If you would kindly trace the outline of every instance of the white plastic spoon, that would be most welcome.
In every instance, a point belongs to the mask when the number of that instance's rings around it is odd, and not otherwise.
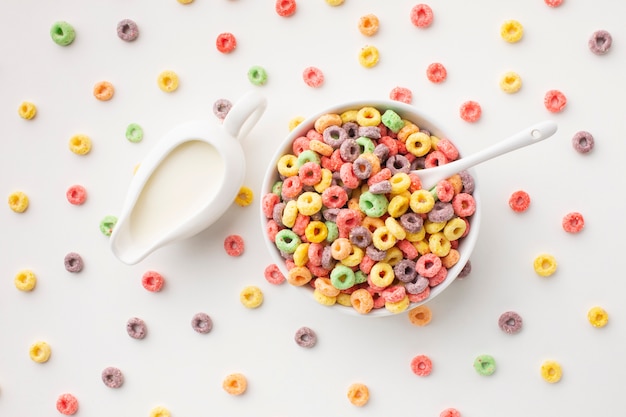
[[[551,121],[544,121],[531,126],[505,139],[476,153],[437,167],[411,171],[419,176],[423,189],[429,190],[436,186],[439,181],[448,178],[457,173],[472,167],[483,162],[501,155],[526,146],[537,143],[552,136],[557,130],[557,124]]]

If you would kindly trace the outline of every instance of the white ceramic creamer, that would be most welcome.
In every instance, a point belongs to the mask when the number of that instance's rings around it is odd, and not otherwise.
[[[162,138],[141,163],[130,184],[123,208],[113,229],[110,242],[113,253],[125,264],[136,264],[155,250],[167,244],[193,236],[211,225],[232,205],[245,178],[245,157],[240,143],[265,110],[266,99],[253,91],[242,97],[231,109],[221,125],[216,121],[193,121],[177,126]]]

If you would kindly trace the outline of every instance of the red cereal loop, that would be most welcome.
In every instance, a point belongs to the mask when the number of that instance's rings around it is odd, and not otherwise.
[[[286,17],[293,15],[296,11],[296,0],[277,0],[276,2],[275,9],[279,16]]]
[[[158,292],[161,290],[164,283],[164,279],[162,275],[155,271],[148,271],[143,274],[142,279],[142,286],[147,290],[151,292]]]
[[[390,93],[389,98],[392,100],[402,102],[409,105],[412,101],[412,93],[410,89],[403,87],[398,87],[393,88]]]
[[[417,27],[422,28],[428,27],[432,24],[433,18],[433,13],[431,8],[426,4],[418,4],[412,8],[410,15],[411,22]]]
[[[426,74],[429,81],[437,84],[444,82],[447,77],[447,71],[443,64],[435,62],[437,63],[431,63],[427,68]]]
[[[563,0],[544,0],[546,5],[547,5],[550,7],[556,7],[560,6],[563,2]]]
[[[270,264],[265,268],[264,272],[264,276],[268,283],[275,285],[278,285],[284,283],[286,279],[284,275],[276,264]]]
[[[439,417],[461,417],[461,414],[457,409],[453,408],[449,408],[445,409],[441,412]]]
[[[512,210],[516,212],[523,212],[527,210],[530,204],[530,197],[527,192],[522,190],[518,190],[511,194],[509,201],[509,205]]]
[[[237,46],[237,42],[235,37],[232,33],[226,32],[218,35],[216,41],[216,46],[219,52],[224,53],[229,53],[233,51]]]
[[[570,212],[564,216],[562,222],[562,226],[565,231],[569,233],[576,233],[580,232],[583,228],[585,223],[584,218],[582,214],[578,212]]]
[[[544,100],[544,104],[547,110],[552,113],[557,113],[562,111],[566,105],[567,100],[565,96],[561,91],[557,90],[549,90],[545,95]]]
[[[311,66],[306,68],[303,72],[303,79],[306,85],[310,87],[315,88],[320,87],[324,82],[324,74],[319,68]]]
[[[56,402],[56,407],[59,412],[64,415],[72,415],[76,413],[78,409],[78,401],[74,395],[68,393],[64,393],[59,396]]]
[[[411,368],[414,374],[418,376],[428,376],[432,371],[432,361],[428,356],[424,355],[419,355],[414,357],[411,361]]]
[[[86,189],[80,185],[71,185],[66,192],[66,197],[69,203],[73,205],[81,205],[85,202],[87,195]]]
[[[470,100],[463,103],[460,108],[460,116],[464,121],[472,123],[477,121],[481,118],[482,110],[480,104],[475,101]]]
[[[242,255],[244,251],[244,241],[242,237],[238,235],[233,234],[226,237],[224,241],[224,248],[229,256],[233,256],[236,257]]]

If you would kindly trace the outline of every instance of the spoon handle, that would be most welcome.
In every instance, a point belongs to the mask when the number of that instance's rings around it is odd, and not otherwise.
[[[501,155],[512,151],[541,141],[553,135],[557,130],[557,124],[551,121],[544,121],[528,127],[515,134],[480,151],[447,164],[441,165],[437,167],[413,171],[420,177],[423,189],[430,189],[436,185],[439,181],[478,164]]]

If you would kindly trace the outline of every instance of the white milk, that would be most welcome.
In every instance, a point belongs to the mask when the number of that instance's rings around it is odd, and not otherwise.
[[[129,232],[135,245],[141,246],[150,245],[180,225],[181,220],[190,218],[212,201],[224,179],[225,171],[224,162],[215,148],[209,143],[198,140],[191,140],[181,144],[170,152],[154,171],[144,186],[131,213],[129,221]]]

